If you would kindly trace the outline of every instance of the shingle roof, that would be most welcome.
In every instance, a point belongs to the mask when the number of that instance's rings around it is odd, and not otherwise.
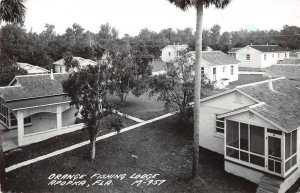
[[[232,48],[226,53],[234,53],[242,48],[240,47],[235,47],[237,48]]]
[[[300,80],[300,64],[278,64],[276,65],[272,65],[272,66],[265,69],[267,74],[271,75],[273,77],[286,77],[292,79]]]
[[[239,64],[240,62],[234,58],[226,54],[221,51],[203,51],[202,54],[202,60],[203,60],[210,64],[209,65],[213,66],[218,65],[226,65]],[[190,53],[194,55],[195,55],[195,51],[191,51]]]
[[[70,100],[70,98],[65,96],[66,95],[61,95],[57,96],[54,96],[39,98],[30,99],[22,100],[7,102],[6,105],[7,106],[11,109],[14,110],[18,109],[34,107],[39,106],[48,105],[58,103],[68,103]]]
[[[262,52],[289,52],[289,50],[280,46],[276,45],[250,45],[250,47],[251,47]]]
[[[274,92],[268,88],[268,82],[260,83],[239,88],[237,89],[241,91],[260,101],[265,103],[265,104],[257,106],[253,108],[254,111],[260,114],[264,117],[288,131],[292,131],[300,126],[300,89],[296,88],[297,84],[299,87],[300,82],[287,79],[278,79],[272,81]]]
[[[14,82],[16,82],[16,86],[14,86],[0,87],[0,94],[2,95],[3,99],[7,101],[11,101],[32,98],[44,97],[48,96],[63,95],[62,81],[68,78],[68,74],[53,74],[54,78],[54,80],[50,80],[50,74],[42,74],[40,75],[30,75],[16,76]]]

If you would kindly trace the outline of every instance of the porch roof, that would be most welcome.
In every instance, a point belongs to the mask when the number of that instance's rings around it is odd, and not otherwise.
[[[62,95],[58,96],[55,96],[38,98],[22,100],[7,102],[5,105],[9,108],[13,110],[18,110],[32,108],[36,107],[47,106],[57,104],[66,103],[70,102],[70,98],[65,96],[66,95]]]
[[[272,124],[281,127],[284,131],[290,132],[300,127],[300,90],[295,87],[300,84],[300,82],[291,80],[285,78],[283,79],[276,79],[272,80],[274,90],[270,90],[268,87],[268,80],[261,83],[254,84],[238,87],[237,89],[261,102],[260,105],[256,105],[244,108],[244,110],[248,109],[262,116]],[[235,109],[234,112],[239,113],[241,109]]]

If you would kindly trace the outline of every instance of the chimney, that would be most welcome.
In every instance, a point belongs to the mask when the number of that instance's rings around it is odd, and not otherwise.
[[[269,80],[268,81],[268,88],[272,91],[274,91],[272,81],[272,76],[268,76]]]
[[[53,69],[51,69],[50,72],[50,79],[53,80],[54,80]]]

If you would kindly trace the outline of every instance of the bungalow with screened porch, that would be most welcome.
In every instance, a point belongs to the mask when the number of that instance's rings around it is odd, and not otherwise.
[[[4,131],[4,143],[3,145],[4,151],[17,147],[34,143],[59,135],[81,129],[84,125],[78,122],[75,115],[76,109],[69,105],[70,100],[63,91],[62,86],[62,81],[68,78],[68,74],[53,74],[51,71],[51,74],[29,75],[24,75],[16,76],[12,82],[7,87],[0,87],[0,126]]]
[[[203,99],[201,101],[201,110],[200,135],[199,144],[203,147],[224,155],[224,165],[226,171],[233,174],[247,179],[258,184],[257,192],[284,192],[295,183],[300,176],[300,156],[298,155],[300,151],[300,143],[297,143],[297,139],[300,135],[300,95],[299,82],[286,79],[287,78],[276,78],[278,79],[269,80],[241,86],[235,88]]]

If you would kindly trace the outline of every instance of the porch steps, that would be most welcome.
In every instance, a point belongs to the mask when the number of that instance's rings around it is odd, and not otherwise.
[[[278,179],[278,178],[266,175],[262,177],[260,183],[259,181],[258,187],[256,191],[256,193],[278,193],[280,189],[281,183],[282,185],[283,180]]]

